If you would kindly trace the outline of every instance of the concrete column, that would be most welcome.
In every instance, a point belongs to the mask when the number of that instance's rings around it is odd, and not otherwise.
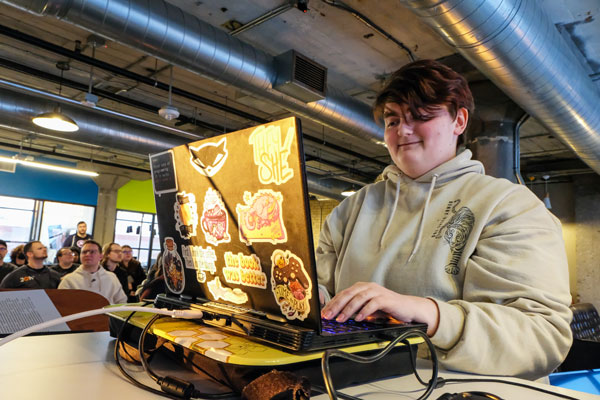
[[[94,179],[98,187],[98,196],[97,205],[94,223],[94,239],[103,245],[113,241],[115,228],[116,211],[117,197],[118,189],[129,181],[131,178],[126,176],[103,173]]]
[[[474,96],[477,100],[475,112],[471,120],[466,139],[466,147],[472,151],[474,158],[482,162],[485,168],[486,174],[496,177],[505,178],[513,182],[518,182],[514,169],[515,162],[513,137],[515,128],[524,111],[488,80],[476,82],[470,85]]]
[[[600,199],[600,176],[596,174],[578,176],[575,181],[575,208],[576,230],[576,255],[577,267],[576,271],[577,281],[577,297],[574,301],[591,303],[600,310],[600,294],[598,290],[598,282],[600,282],[600,249],[598,245],[600,241]]]
[[[93,178],[98,187],[98,196],[93,231],[93,236],[96,241],[103,245],[112,241],[114,237],[116,213],[116,208],[118,189],[128,182],[133,179],[140,180],[148,179],[149,173],[145,172],[101,165],[90,162],[82,162],[77,165],[83,169],[95,171],[99,173],[98,177]]]

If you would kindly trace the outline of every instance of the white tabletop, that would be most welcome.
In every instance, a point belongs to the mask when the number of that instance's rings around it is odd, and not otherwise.
[[[36,336],[21,338],[0,347],[0,398],[13,400],[24,399],[47,399],[76,400],[109,399],[165,399],[134,386],[122,376],[113,360],[114,339],[109,336],[108,332]],[[410,375],[344,389],[341,391],[367,400],[416,399],[423,393],[423,387],[418,384],[414,376]],[[463,383],[448,385],[433,392],[429,399],[436,399],[444,393],[474,390],[491,392],[505,399],[558,399],[558,397],[500,383]],[[511,379],[568,395],[578,399],[600,399],[599,396],[516,379]],[[141,367],[125,363],[134,376],[147,384],[154,385],[153,381],[144,374]],[[428,380],[431,373],[426,361],[418,365],[423,380]],[[182,376],[189,380],[191,372],[173,366],[177,371],[170,371],[173,376]],[[446,378],[465,377],[478,377],[444,371],[439,375]],[[313,398],[320,400],[326,400],[327,396],[321,395]],[[357,368],[369,368],[358,364]]]

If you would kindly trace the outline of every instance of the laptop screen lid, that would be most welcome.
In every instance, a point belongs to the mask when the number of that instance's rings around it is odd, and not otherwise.
[[[191,303],[208,300],[260,311],[284,318],[291,324],[321,332],[321,325],[317,279],[300,122],[296,117],[281,120],[183,145],[150,156],[150,160],[162,253],[162,266],[168,291]]]

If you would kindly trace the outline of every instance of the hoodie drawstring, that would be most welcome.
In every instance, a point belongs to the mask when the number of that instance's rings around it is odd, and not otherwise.
[[[417,238],[413,249],[407,261],[408,264],[411,260],[418,250],[421,242],[424,224],[425,223],[427,211],[431,196],[436,182],[439,175],[434,173],[431,183],[427,197],[424,206],[419,227],[417,234]]]
[[[396,182],[396,188],[395,199],[391,214],[388,220],[380,240],[379,247],[381,248],[383,244],[385,236],[388,230],[391,225],[391,222],[397,208],[398,201],[400,190],[400,180],[399,178]]]

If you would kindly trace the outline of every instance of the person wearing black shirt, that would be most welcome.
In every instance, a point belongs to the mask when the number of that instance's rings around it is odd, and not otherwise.
[[[146,279],[146,275],[142,266],[140,262],[133,258],[133,252],[132,248],[128,245],[124,245],[121,247],[122,251],[122,257],[121,266],[127,271],[128,275],[128,281],[132,283],[131,286],[131,290],[127,293],[129,302],[137,302],[137,297],[135,293],[139,285]]]
[[[11,272],[17,268],[14,264],[8,262],[4,262],[4,258],[5,258],[8,251],[7,245],[5,241],[0,239],[0,282],[1,282],[3,278]]]
[[[128,276],[127,272],[120,264],[122,260],[122,253],[121,246],[118,244],[113,242],[108,244],[103,247],[103,256],[101,264],[106,270],[112,272],[116,275],[119,280],[123,289],[124,293],[128,294],[130,290],[129,287]]]
[[[51,266],[50,269],[54,270],[60,274],[61,278],[65,275],[72,272],[76,270],[79,264],[74,263],[74,252],[68,247],[63,247],[58,251],[56,256],[58,261],[58,263]]]
[[[37,289],[53,289],[57,288],[60,281],[60,275],[55,271],[43,265],[43,261],[47,258],[47,247],[38,241],[33,241],[28,243],[24,247],[24,252],[27,257],[28,264],[18,268],[6,276],[0,284],[0,288]]]
[[[69,247],[76,246],[81,248],[86,240],[92,239],[92,236],[86,233],[87,231],[87,225],[84,221],[80,221],[77,225],[77,232],[74,234],[68,236],[63,243],[63,247]]]

